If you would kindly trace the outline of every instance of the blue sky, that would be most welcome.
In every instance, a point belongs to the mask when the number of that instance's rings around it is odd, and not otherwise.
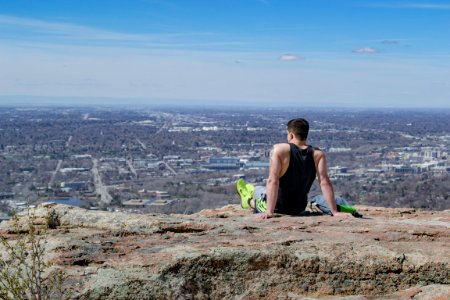
[[[54,101],[78,101],[101,98],[112,103],[150,103],[154,102],[224,104],[236,105],[241,104],[268,106],[289,105],[315,107],[341,106],[360,107],[450,107],[450,1],[374,0],[129,0],[88,1],[49,0],[0,0],[0,104],[25,98],[37,102],[47,99]]]

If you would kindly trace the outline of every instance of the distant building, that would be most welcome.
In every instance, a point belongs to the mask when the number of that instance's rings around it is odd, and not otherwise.
[[[170,200],[166,200],[160,199],[161,200],[156,200],[152,202],[149,206],[164,206],[178,200],[173,200],[175,199]]]
[[[86,172],[90,170],[86,168],[62,168],[59,170],[61,173],[78,172]]]
[[[351,152],[349,151],[353,150],[351,148],[339,147],[330,147],[327,152],[332,153]]]
[[[380,174],[384,172],[385,171],[381,169],[371,168],[372,169],[367,169],[366,172],[369,173],[376,174]]]
[[[29,173],[33,172],[35,169],[34,167],[20,167],[19,170],[20,172]]]
[[[170,194],[166,191],[160,191],[154,190],[156,191],[149,191],[147,192],[149,196],[154,198],[158,200],[164,199],[168,199],[170,198]]]
[[[338,179],[347,179],[354,178],[356,175],[353,173],[337,173],[332,176],[332,177]]]
[[[61,187],[62,189],[67,191],[67,189],[76,190],[76,191],[85,190],[87,189],[87,183],[84,181],[79,181],[75,182],[61,182]]]
[[[149,200],[135,199],[131,199],[133,200],[129,200],[122,203],[123,207],[127,209],[141,209],[146,207],[152,203],[154,201],[147,199]]]
[[[86,158],[90,158],[93,157],[89,154],[83,154],[79,155],[72,155],[71,158],[72,159]]]
[[[433,160],[438,158],[438,151],[435,149],[434,149],[429,148],[424,151],[424,159],[427,160]]]
[[[131,192],[131,188],[127,186],[128,187],[122,186],[117,186],[113,188],[115,189],[114,190],[117,192]]]
[[[10,199],[14,198],[14,193],[8,192],[0,192],[0,200],[6,199]]]
[[[333,167],[329,167],[328,170],[331,176],[332,175],[340,173],[347,173],[348,169],[347,167],[335,166]]]
[[[414,171],[414,169],[409,166],[401,164],[389,164],[383,161],[381,166],[383,171],[393,173],[413,173]]]
[[[393,172],[399,174],[416,173],[416,170],[410,166],[404,165],[401,165],[394,167]]]
[[[208,164],[204,166],[209,169],[226,170],[239,169],[240,167],[240,160],[239,158],[231,157],[211,157],[209,160]]]
[[[437,167],[438,166],[438,162],[427,162],[419,164],[414,164],[410,166],[413,167],[415,171],[415,173],[419,173],[431,171],[432,169]]]
[[[176,160],[180,159],[180,156],[174,155],[166,155],[168,156],[163,156],[163,160]]]
[[[244,164],[244,166],[245,168],[250,169],[265,169],[269,168],[270,165],[268,161],[249,161]]]

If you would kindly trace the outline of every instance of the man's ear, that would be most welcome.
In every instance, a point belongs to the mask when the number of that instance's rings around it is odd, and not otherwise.
[[[294,139],[294,134],[292,132],[288,132],[288,141],[292,141],[290,140]]]

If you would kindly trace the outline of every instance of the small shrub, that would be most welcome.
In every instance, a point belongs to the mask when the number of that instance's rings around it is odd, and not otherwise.
[[[0,244],[5,248],[4,255],[0,254],[0,299],[11,300],[20,300],[31,299],[35,300],[54,299],[70,299],[73,291],[65,288],[63,283],[67,280],[67,276],[63,270],[57,269],[53,271],[45,278],[43,274],[51,268],[51,263],[44,261],[45,246],[47,236],[46,228],[40,231],[34,224],[36,218],[34,214],[28,213],[25,226],[21,226],[19,219],[16,214],[12,218],[13,228],[12,232],[19,237],[13,241],[8,241],[5,237],[0,237]],[[47,227],[52,228],[54,223],[50,224],[47,218]]]
[[[56,229],[60,224],[59,216],[58,215],[55,211],[54,208],[47,213],[46,218],[45,216],[47,228],[52,229]]]

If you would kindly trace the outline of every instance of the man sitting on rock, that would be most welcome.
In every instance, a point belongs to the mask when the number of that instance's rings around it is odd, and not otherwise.
[[[252,208],[259,218],[264,219],[270,218],[276,213],[292,215],[299,215],[304,211],[308,203],[307,196],[314,181],[317,175],[323,196],[328,206],[331,215],[339,217],[348,217],[350,214],[339,212],[337,206],[333,188],[327,173],[327,169],[326,158],[324,152],[307,144],[307,138],[309,130],[309,124],[304,118],[298,118],[289,121],[287,124],[287,139],[288,143],[276,144],[273,147],[270,156],[270,167],[266,187],[246,184],[243,179],[239,179],[237,183],[237,190],[241,198],[241,206],[244,208]]]

